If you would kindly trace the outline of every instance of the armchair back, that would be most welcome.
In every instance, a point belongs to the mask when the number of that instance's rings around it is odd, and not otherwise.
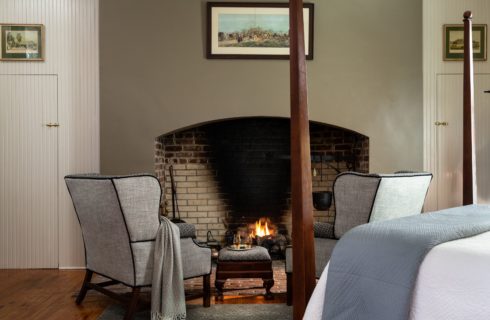
[[[364,174],[352,172],[347,172],[339,175],[334,182],[334,198],[336,211],[336,215],[334,229],[335,238],[339,239],[343,234],[358,225],[370,222],[375,221],[397,218],[421,213],[427,192],[432,178],[432,174],[423,172],[419,173],[379,174]]]
[[[137,285],[137,268],[133,251],[133,244],[154,240],[159,226],[159,210],[161,190],[158,180],[153,176],[149,175],[127,176],[75,175],[65,176],[65,181],[72,199],[81,228],[85,247],[86,265],[88,269],[117,280],[131,286]]]

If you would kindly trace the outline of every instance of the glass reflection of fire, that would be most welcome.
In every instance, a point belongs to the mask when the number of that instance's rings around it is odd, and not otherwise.
[[[270,236],[274,235],[274,232],[270,219],[264,217],[259,219],[259,220],[255,222],[255,226],[251,231],[249,236],[252,238]]]

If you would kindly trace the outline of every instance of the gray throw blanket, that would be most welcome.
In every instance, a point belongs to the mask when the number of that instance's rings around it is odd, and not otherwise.
[[[442,243],[477,235],[490,230],[490,207],[473,205],[444,210],[432,213],[391,220],[370,223],[354,228],[341,238],[334,249],[329,265],[323,315],[323,320],[405,320],[409,318],[412,294],[420,266],[426,254],[435,246]]]
[[[151,300],[151,320],[182,320],[186,318],[185,294],[184,289],[182,261],[181,257],[180,236],[178,227],[172,223],[166,218],[162,217],[155,242]]]

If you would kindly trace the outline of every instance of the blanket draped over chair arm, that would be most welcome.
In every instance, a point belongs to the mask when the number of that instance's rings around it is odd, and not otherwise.
[[[313,228],[314,226],[314,237],[317,238],[335,239],[334,232],[334,225],[329,223],[315,222]]]

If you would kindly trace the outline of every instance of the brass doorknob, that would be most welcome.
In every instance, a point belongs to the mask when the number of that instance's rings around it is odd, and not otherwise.
[[[49,123],[45,125],[48,127],[59,127],[59,123]]]

